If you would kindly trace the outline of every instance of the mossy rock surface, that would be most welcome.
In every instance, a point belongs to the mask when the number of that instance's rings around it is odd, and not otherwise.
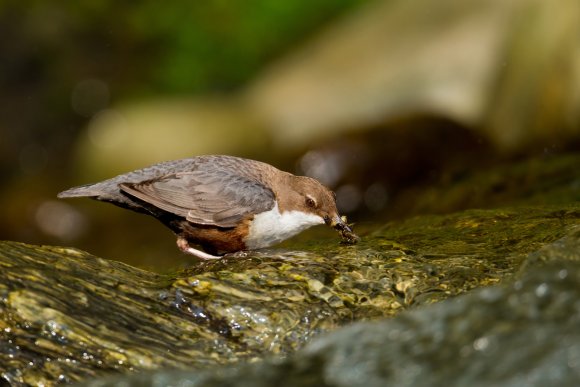
[[[580,331],[577,324],[580,319],[580,227],[576,227],[569,235],[530,254],[523,269],[514,280],[498,285],[484,288],[435,304],[402,313],[394,318],[373,322],[359,322],[314,340],[303,349],[283,360],[262,362],[235,367],[217,367],[203,372],[165,371],[106,379],[86,384],[91,387],[117,386],[120,381],[125,386],[159,386],[174,385],[194,387],[231,386],[300,386],[361,387],[398,386],[405,387],[428,386],[496,386],[511,387],[576,386],[580,377]]]
[[[69,248],[29,245],[13,242],[0,242],[0,375],[10,383],[47,384],[83,380],[108,373],[170,368],[203,369],[213,366],[277,357],[284,358],[302,347],[315,336],[353,322],[392,316],[403,310],[433,303],[478,287],[496,284],[515,275],[528,254],[564,236],[580,222],[580,205],[515,208],[496,210],[472,210],[445,216],[423,216],[400,222],[370,226],[357,246],[342,246],[333,241],[318,240],[294,250],[267,250],[242,258],[202,263],[179,273],[163,275],[145,271]]]

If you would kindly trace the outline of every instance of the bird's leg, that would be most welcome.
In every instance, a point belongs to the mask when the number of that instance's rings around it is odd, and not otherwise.
[[[221,256],[215,256],[194,248],[190,246],[188,241],[182,237],[177,237],[177,245],[179,249],[183,252],[187,254],[192,255],[204,260],[210,260],[221,259]]]

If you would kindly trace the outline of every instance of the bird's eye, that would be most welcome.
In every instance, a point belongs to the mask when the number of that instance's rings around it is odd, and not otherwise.
[[[307,206],[311,208],[315,208],[317,205],[316,201],[310,196],[306,196],[306,200],[305,201]]]

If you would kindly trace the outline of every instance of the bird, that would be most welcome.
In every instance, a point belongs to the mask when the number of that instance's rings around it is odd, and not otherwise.
[[[263,162],[239,157],[224,155],[204,155],[163,162],[117,176],[101,182],[74,187],[58,193],[57,198],[85,197],[111,203],[120,207],[153,216],[177,235],[177,247],[183,252],[204,260],[221,258],[225,256],[270,247],[291,237],[312,226],[325,224],[337,230],[345,243],[354,244],[360,239],[352,230],[345,217],[341,217],[337,209],[335,193],[314,178],[294,175]]]

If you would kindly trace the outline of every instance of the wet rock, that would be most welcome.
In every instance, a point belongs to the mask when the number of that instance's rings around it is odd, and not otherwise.
[[[547,155],[532,157],[516,162],[511,162],[480,169],[470,168],[453,172],[449,170],[444,173],[439,184],[422,185],[405,189],[390,204],[388,215],[393,216],[408,216],[412,214],[437,213],[448,213],[469,208],[496,208],[500,206],[525,205],[555,205],[580,201],[580,153],[574,152],[569,154]]]
[[[206,369],[210,366],[287,356],[302,347],[314,337],[355,321],[376,319],[443,300],[481,286],[493,285],[514,275],[527,255],[564,236],[579,221],[579,205],[471,211],[444,216],[426,216],[380,226],[361,226],[362,241],[354,246],[339,245],[334,237],[305,243],[296,250],[274,249],[252,254],[245,259],[228,259],[203,263],[176,274],[161,275],[137,269],[124,264],[99,258],[75,249],[28,245],[12,242],[0,242],[0,376],[12,383],[42,383],[49,385],[62,381],[79,381],[107,373],[166,368]]]
[[[580,379],[580,332],[578,328],[580,317],[580,229],[576,227],[569,235],[531,254],[526,260],[537,263],[523,272],[516,281],[499,286],[490,287],[427,307],[403,313],[393,319],[370,323],[358,323],[318,339],[286,360],[265,362],[236,368],[217,368],[203,373],[179,372],[161,372],[122,379],[126,385],[237,386],[362,386],[366,387],[391,385],[402,386],[521,386],[576,385]],[[116,385],[121,379],[112,379],[87,384],[91,386]]]

